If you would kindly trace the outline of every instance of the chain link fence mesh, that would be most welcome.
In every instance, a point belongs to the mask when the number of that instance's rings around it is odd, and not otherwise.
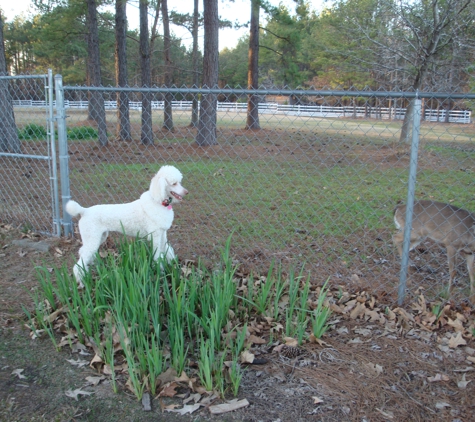
[[[50,91],[51,81],[46,74],[35,76],[0,77],[0,133],[0,180],[2,191],[0,198],[0,221],[19,226],[25,230],[34,229],[41,232],[59,234],[58,218],[55,205],[53,181],[54,177],[54,165],[51,144],[53,111]]]
[[[247,112],[247,90],[216,90],[216,117],[207,115],[212,127],[200,128],[198,107],[207,92],[196,89],[150,90],[143,99],[141,89],[103,89],[105,115],[89,109],[91,92],[88,88],[65,86],[64,90],[68,136],[71,196],[83,206],[133,201],[147,189],[152,177],[163,164],[175,165],[184,175],[183,184],[190,192],[183,203],[175,207],[175,221],[168,237],[180,259],[202,260],[210,264],[216,263],[228,237],[232,234],[232,253],[243,272],[266,273],[272,263],[281,264],[284,271],[304,269],[317,284],[331,277],[332,283],[353,290],[366,290],[391,304],[397,300],[400,260],[392,241],[395,231],[393,211],[398,202],[406,202],[411,144],[400,139],[408,98],[404,95],[390,96],[380,92],[328,92],[318,95],[303,95],[301,91],[259,91],[259,113]],[[471,121],[469,96],[422,95],[423,103],[415,198],[447,202],[469,210],[474,208],[475,130]],[[410,272],[408,280],[408,297],[411,301],[422,290],[427,297],[447,297],[448,267],[444,248],[428,240],[422,243],[410,256],[418,268]],[[468,276],[463,258],[457,257],[458,282],[451,296],[460,303],[470,295]],[[29,195],[32,186],[19,184],[18,196]],[[15,119],[31,119],[31,115],[15,108]],[[13,174],[3,180],[6,186],[19,183]],[[2,220],[12,216],[2,213]],[[30,224],[40,227],[35,219]]]

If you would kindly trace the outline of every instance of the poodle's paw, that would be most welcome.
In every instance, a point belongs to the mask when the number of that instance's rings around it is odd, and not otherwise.
[[[165,255],[165,259],[170,263],[172,261],[176,259],[176,255],[172,246],[168,244]]]
[[[83,276],[86,270],[81,266],[77,264],[76,264],[73,269],[73,274],[78,286],[78,289],[83,289],[84,287],[84,285],[82,281],[84,277]]]

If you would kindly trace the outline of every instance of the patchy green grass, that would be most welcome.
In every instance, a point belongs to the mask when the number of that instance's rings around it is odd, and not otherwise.
[[[200,192],[201,208],[194,211],[195,215],[204,217],[209,211],[222,217],[222,223],[228,227],[237,228],[244,241],[261,237],[272,238],[284,245],[298,230],[304,230],[310,236],[332,235],[341,236],[370,227],[377,230],[392,224],[392,209],[398,200],[406,200],[407,173],[400,169],[380,169],[363,164],[346,167],[323,168],[314,166],[296,167],[289,163],[282,163],[279,167],[257,160],[250,162],[244,161],[222,160],[221,162],[209,161],[205,162],[187,161],[178,164],[183,173],[193,177],[186,177],[183,183],[190,190],[192,198],[194,192]],[[148,187],[149,175],[140,164],[105,164],[99,167],[86,179],[77,177],[73,170],[75,189],[107,194],[112,197],[117,197],[130,190],[130,179],[143,190],[137,192],[137,197]],[[437,199],[450,201],[456,198],[459,203],[470,200],[474,182],[471,174],[457,170],[435,170],[425,170],[419,174],[419,191],[430,195],[437,192]],[[303,226],[303,221],[312,223]],[[240,211],[235,214],[236,206]]]

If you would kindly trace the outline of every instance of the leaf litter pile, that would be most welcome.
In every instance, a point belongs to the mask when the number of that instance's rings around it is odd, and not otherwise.
[[[390,307],[381,303],[369,292],[361,291],[349,292],[329,280],[327,291],[322,288],[324,283],[308,283],[308,296],[302,296],[307,280],[297,276],[299,290],[293,315],[287,314],[293,303],[287,275],[281,277],[285,282],[275,303],[280,278],[275,280],[267,298],[263,292],[269,276],[245,274],[233,269],[232,280],[239,300],[237,307],[228,311],[226,321],[220,329],[221,349],[215,350],[218,361],[213,370],[212,389],[206,388],[200,349],[199,337],[205,330],[197,331],[194,338],[184,333],[187,344],[182,370],[178,371],[169,335],[171,320],[163,323],[160,335],[163,366],[153,381],[148,374],[139,379],[140,365],[126,358],[131,342],[131,327],[114,319],[113,310],[105,311],[100,326],[103,330],[95,336],[89,336],[71,320],[71,304],[52,304],[40,295],[35,298],[35,308],[41,307],[41,322],[31,309],[27,324],[35,341],[49,333],[57,349],[70,352],[72,357],[68,361],[71,367],[89,371],[82,384],[65,390],[64,395],[75,402],[88,402],[100,386],[131,394],[140,399],[143,411],[172,413],[210,418],[224,413],[228,419],[245,420],[443,420],[463,421],[475,419],[474,384],[475,347],[473,337],[475,332],[474,313],[470,305],[455,305],[450,302],[429,303],[421,291],[416,302],[404,307]],[[322,309],[330,309],[322,337],[315,336],[311,317],[324,296]],[[234,360],[243,371],[234,391],[230,375]],[[9,368],[11,378],[21,383],[24,372],[23,368]],[[238,355],[233,356],[232,345],[241,335],[244,340]],[[188,276],[193,269],[188,262],[178,267],[182,277]],[[302,297],[306,298],[306,322],[299,321]],[[62,273],[46,267],[42,271],[51,274],[56,284]],[[55,247],[54,254],[63,255],[64,251]],[[52,359],[62,359],[62,354],[52,355]],[[299,329],[299,323],[306,326],[302,333]],[[166,301],[162,291],[159,303]],[[25,248],[18,252],[28,256]],[[258,307],[260,299],[266,306]],[[197,312],[192,319],[200,319]]]

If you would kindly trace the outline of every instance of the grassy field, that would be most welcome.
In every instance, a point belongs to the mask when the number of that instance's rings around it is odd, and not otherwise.
[[[260,120],[261,128],[269,130],[300,130],[304,132],[331,135],[337,134],[346,136],[359,137],[388,140],[397,140],[403,122],[396,120],[389,120],[334,118],[321,118],[290,116],[277,114],[260,114]],[[463,143],[473,141],[475,134],[474,125],[423,122],[421,128],[421,139],[429,141],[446,142],[454,141]],[[15,113],[15,118],[19,128],[32,123],[46,125],[47,116],[46,111],[35,108],[16,108]],[[246,113],[224,112],[218,112],[217,126],[235,130],[243,129],[246,124]],[[87,110],[81,110],[67,109],[67,125],[87,124]],[[174,126],[181,127],[187,127],[190,122],[190,111],[173,111]],[[163,126],[163,110],[154,110],[152,114],[153,124],[158,127]],[[141,113],[136,110],[130,110],[131,125],[139,125],[141,120]],[[115,127],[117,120],[116,112],[108,110],[106,114],[106,120],[111,127]]]

